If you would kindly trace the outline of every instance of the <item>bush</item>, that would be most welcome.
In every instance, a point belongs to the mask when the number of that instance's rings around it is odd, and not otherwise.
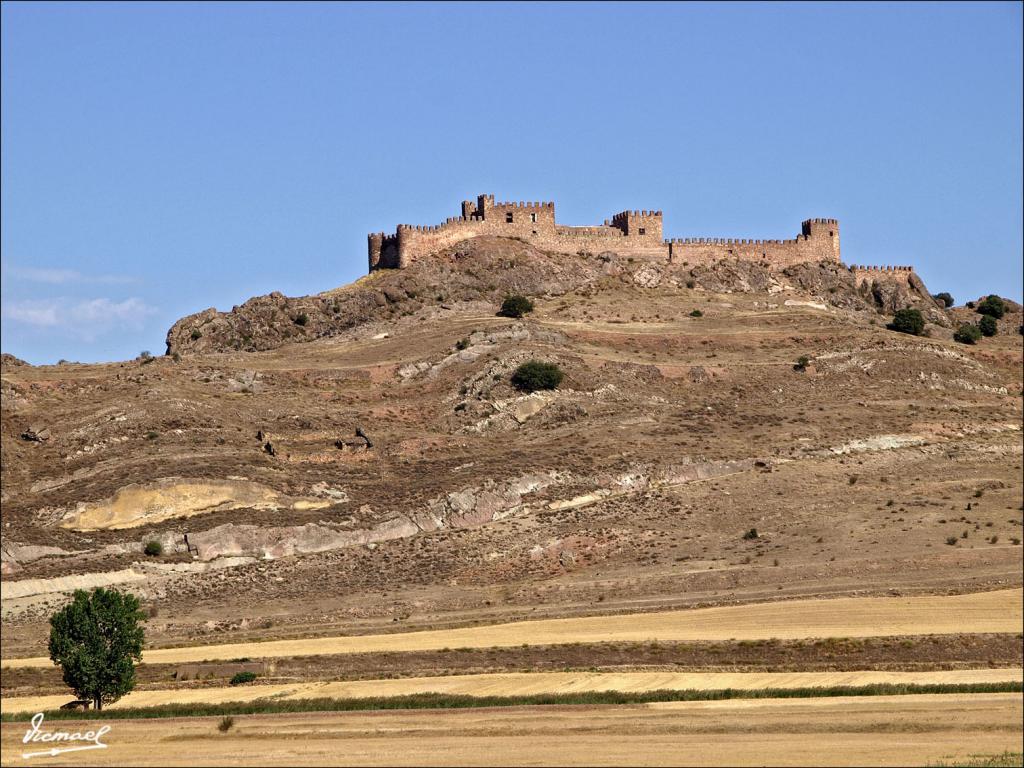
[[[519,295],[513,295],[505,298],[499,311],[498,316],[514,318],[520,318],[534,309],[533,303],[526,297]]]
[[[743,539],[749,540],[758,539],[759,535],[756,528],[750,528],[747,532],[743,534]]]
[[[225,733],[231,729],[234,725],[234,717],[230,716],[224,716],[219,722],[217,727],[220,732]]]
[[[955,303],[955,301],[951,294],[947,292],[942,292],[935,295],[931,298],[940,303],[946,308],[952,307]]]
[[[163,555],[164,550],[162,545],[159,541],[151,540],[144,545],[144,554],[148,556],[158,557]]]
[[[895,313],[893,321],[888,327],[892,330],[903,333],[914,335],[919,335],[923,332],[925,325],[924,318],[919,310],[911,308],[905,308],[899,310]]]
[[[953,337],[955,341],[965,344],[975,344],[982,336],[981,330],[976,326],[972,324],[962,324],[956,331]]]
[[[806,356],[800,356],[797,360],[793,367],[794,371],[804,372],[810,363],[810,359]]]
[[[556,389],[562,381],[564,374],[556,364],[537,361],[529,361],[519,366],[512,375],[511,382],[514,387],[522,391],[531,392],[538,390],[549,390]]]
[[[986,337],[991,337],[997,334],[998,328],[998,324],[995,318],[989,315],[983,315],[980,320],[978,326],[982,335]]]
[[[690,317],[698,318],[703,316],[703,312],[702,311],[698,309],[693,309],[689,314]]]
[[[952,546],[956,546],[958,540],[956,536],[950,536],[946,538],[946,544]]]
[[[464,338],[456,341],[455,348],[458,350],[464,350],[470,346],[470,342],[468,338]]]
[[[309,318],[306,313],[302,313],[293,319],[293,322],[297,325],[302,326],[306,326],[308,322]]]
[[[994,295],[990,295],[976,305],[976,311],[980,314],[990,316],[997,319],[1002,318],[1006,311],[1006,303],[998,296]]]
[[[253,682],[257,677],[256,673],[249,671],[242,671],[233,675],[229,682],[230,685],[235,686]]]
[[[193,341],[200,339],[203,335],[201,331],[197,329],[193,329],[190,336]]]

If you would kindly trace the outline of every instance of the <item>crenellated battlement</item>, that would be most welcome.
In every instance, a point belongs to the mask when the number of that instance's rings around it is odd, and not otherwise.
[[[849,270],[853,275],[858,286],[870,284],[882,279],[888,281],[895,280],[906,284],[910,284],[910,277],[914,270],[912,266],[872,265],[850,265]]]
[[[855,265],[849,265],[849,271],[866,272],[912,272],[914,267],[908,266],[877,266]]]
[[[616,213],[599,225],[572,226],[555,223],[555,202],[523,201],[495,201],[494,194],[484,194],[461,202],[461,215],[448,218],[438,225],[399,224],[394,234],[375,233],[368,236],[369,270],[402,267],[461,241],[481,236],[513,237],[529,242],[544,250],[573,255],[611,250],[618,254],[652,260],[698,264],[730,258],[766,261],[783,266],[806,261],[839,261],[839,221],[831,218],[813,218],[802,221],[800,234],[793,239],[773,240],[731,238],[663,238],[663,211],[651,209],[630,209]]]

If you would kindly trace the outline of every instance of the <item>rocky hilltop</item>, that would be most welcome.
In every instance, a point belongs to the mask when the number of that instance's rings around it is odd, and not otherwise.
[[[909,285],[882,277],[872,284],[858,286],[851,272],[835,262],[805,263],[779,269],[765,262],[730,260],[699,266],[638,260],[611,252],[570,255],[542,251],[519,239],[483,237],[445,249],[402,270],[379,270],[346,287],[311,296],[290,298],[277,293],[256,297],[224,313],[212,308],[180,319],[167,333],[167,354],[238,350],[253,351],[273,349],[283,344],[334,336],[367,323],[386,323],[411,314],[475,310],[498,303],[510,293],[538,297],[555,297],[586,288],[612,290],[617,286],[636,286],[647,289],[677,289],[687,287],[698,291],[760,293],[775,297],[793,292],[809,295],[812,300],[839,308],[890,314],[908,305],[923,310],[930,322],[947,327],[948,321],[917,276],[911,274]]]
[[[473,622],[861,592],[943,592],[1021,584],[1021,346],[1019,305],[998,321],[996,334],[971,347],[952,341],[953,326],[974,312],[940,308],[917,278],[857,284],[851,271],[834,262],[775,269],[757,262],[723,261],[702,267],[635,260],[609,252],[556,257],[517,240],[480,237],[399,270],[379,270],[349,286],[308,297],[262,296],[224,313],[211,309],[182,319],[168,332],[168,356],[97,365],[28,366],[4,357],[2,373],[3,602],[5,655],[45,654],[46,615],[75,587],[123,583],[142,596],[151,615],[146,634],[156,645],[419,628]],[[554,364],[565,375],[557,389],[525,392],[512,385],[513,370],[528,360]],[[886,329],[894,310],[918,307],[929,322],[925,337]],[[506,294],[529,295],[536,308],[520,320],[495,316]]]

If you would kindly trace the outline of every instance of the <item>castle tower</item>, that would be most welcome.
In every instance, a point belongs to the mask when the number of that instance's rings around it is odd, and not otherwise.
[[[817,250],[822,254],[822,258],[839,262],[840,256],[839,224],[837,219],[823,218],[814,218],[802,222],[802,236],[815,244]]]
[[[661,242],[663,228],[661,211],[635,210],[631,211],[624,211],[613,216],[611,225],[623,231],[626,236],[634,237],[638,236],[649,237]]]
[[[369,271],[373,271],[379,266],[381,256],[384,234],[382,233],[372,233],[368,235],[368,251]]]

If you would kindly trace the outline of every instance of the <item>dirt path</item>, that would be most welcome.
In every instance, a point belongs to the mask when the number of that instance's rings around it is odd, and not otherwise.
[[[821,687],[844,685],[857,686],[884,683],[908,684],[985,683],[1023,680],[1024,672],[1019,668],[1004,669],[942,670],[919,672],[880,671],[749,673],[638,672],[606,673],[553,672],[547,673],[508,673],[422,677],[398,679],[325,682],[147,690],[131,693],[109,708],[150,707],[166,704],[248,702],[263,698],[286,699],[387,697],[430,692],[480,696],[506,696],[597,691],[639,692],[663,689],[700,689],[704,690]],[[0,711],[7,713],[44,711],[58,708],[73,697],[68,694],[45,696],[13,697],[0,700]]]
[[[186,663],[207,660],[228,660],[245,657],[259,658],[383,651],[416,651],[466,647],[500,647],[588,642],[706,641],[888,636],[900,635],[1020,632],[1024,623],[1022,588],[953,596],[858,598],[794,601],[639,614],[543,620],[463,628],[378,635],[333,637],[156,649],[144,653],[146,663]],[[45,657],[2,660],[6,667],[48,667],[52,663]]]
[[[111,730],[104,738],[108,749],[45,758],[46,765],[476,765],[494,763],[509,765],[921,765],[1020,749],[1022,708],[1020,694],[975,694],[785,700],[690,702],[669,705],[577,707],[519,707],[502,709],[498,718],[493,709],[290,714],[239,717],[228,734],[217,732],[218,717],[111,721]],[[0,729],[4,765],[23,765],[25,723],[4,723]],[[70,721],[43,724],[43,729],[77,729]]]

